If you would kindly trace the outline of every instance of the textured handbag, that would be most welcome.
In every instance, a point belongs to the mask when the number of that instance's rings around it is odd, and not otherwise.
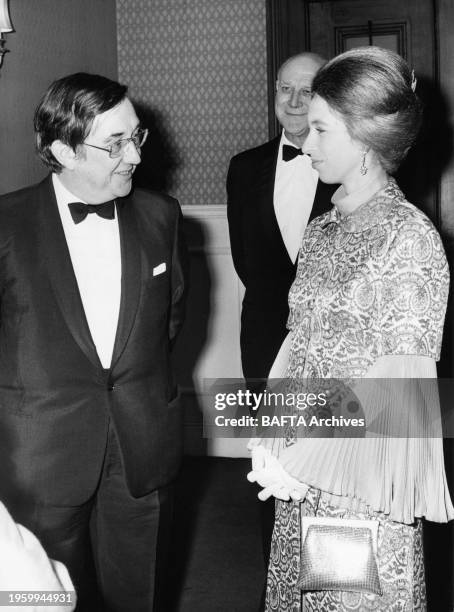
[[[378,521],[370,520],[361,520],[339,519],[319,517],[302,517],[301,527],[302,533],[302,548],[299,580],[297,584],[300,589],[305,591],[324,590],[334,590],[364,592],[382,595],[376,559],[377,543]]]

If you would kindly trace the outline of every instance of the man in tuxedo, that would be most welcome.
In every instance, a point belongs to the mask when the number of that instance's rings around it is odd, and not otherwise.
[[[318,173],[312,169],[310,158],[302,153],[301,148],[308,133],[307,114],[310,101],[312,79],[325,60],[313,53],[302,53],[286,60],[279,70],[276,83],[275,113],[283,129],[282,134],[270,141],[233,157],[230,163],[227,180],[227,208],[232,256],[236,271],[245,288],[241,319],[241,353],[243,373],[250,386],[260,388],[260,383],[254,385],[253,379],[266,379],[274,360],[287,333],[286,324],[288,316],[288,293],[295,276],[298,251],[306,225],[312,218],[321,214],[329,208],[333,187],[318,182]]]
[[[233,157],[230,163],[227,180],[227,209],[232,257],[236,271],[245,288],[242,310],[240,343],[243,373],[249,388],[255,391],[261,391],[287,332],[286,325],[288,314],[288,292],[296,274],[297,257],[305,227],[310,220],[329,209],[333,186],[325,185],[318,180],[318,173],[312,169],[310,159],[301,149],[308,133],[307,113],[311,97],[311,88],[313,77],[326,60],[315,54],[302,53],[288,58],[279,69],[276,84],[275,109],[276,116],[283,129],[282,134],[270,141]],[[274,520],[274,498],[261,502],[262,534],[265,564],[268,564]]]
[[[147,131],[142,128],[124,86],[101,76],[79,73],[58,80],[49,87],[35,113],[35,128],[38,153],[51,172],[43,182],[0,198],[0,268],[1,312],[0,337],[0,496],[15,519],[36,534],[50,557],[66,564],[78,594],[78,610],[152,611],[155,579],[165,552],[172,507],[172,482],[178,470],[182,453],[182,418],[170,362],[170,349],[182,323],[185,291],[185,253],[180,236],[181,214],[177,201],[165,195],[130,189]]]

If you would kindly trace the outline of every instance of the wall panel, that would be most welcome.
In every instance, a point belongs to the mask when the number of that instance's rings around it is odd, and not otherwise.
[[[142,106],[145,118],[152,132],[137,179],[145,186],[163,188],[178,197],[182,205],[210,205],[225,204],[225,180],[229,159],[233,154],[267,140],[266,10],[264,0],[191,0],[117,0],[119,78],[130,86],[131,97]]]
[[[241,304],[243,296],[243,287],[237,276],[232,263],[225,206],[185,206],[183,210],[185,231],[189,248],[191,264],[191,274],[186,321],[177,342],[175,358],[178,379],[182,387],[182,397],[185,413],[185,451],[190,454],[205,454],[221,456],[246,456],[246,440],[232,438],[208,440],[203,438],[202,423],[202,411],[213,409],[203,398],[204,379],[242,378],[239,341]]]

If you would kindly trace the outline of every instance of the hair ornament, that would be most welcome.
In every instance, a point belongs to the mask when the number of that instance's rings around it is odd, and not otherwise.
[[[411,88],[414,93],[416,88],[417,82],[417,78],[415,77],[415,73],[413,68],[411,72]]]

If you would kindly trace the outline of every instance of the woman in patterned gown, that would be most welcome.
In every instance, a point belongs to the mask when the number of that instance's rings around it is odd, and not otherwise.
[[[436,377],[436,361],[439,357],[449,282],[448,268],[440,237],[428,218],[403,196],[392,176],[416,137],[421,121],[421,107],[415,92],[416,78],[399,55],[376,47],[363,47],[339,55],[323,67],[315,77],[309,116],[309,134],[303,149],[324,182],[341,184],[332,200],[334,208],[309,224],[302,241],[296,278],[289,294],[289,332],[271,372],[294,382],[306,379],[403,379],[415,382]],[[421,517],[444,523],[454,517],[445,476],[441,438],[408,435],[424,425],[421,408],[404,392],[398,414],[407,437],[380,436],[361,438],[300,438],[292,431],[281,437],[251,440],[253,470],[248,478],[264,487],[258,497],[277,496],[276,513],[266,597],[266,611],[419,611],[426,610]],[[334,590],[302,591],[297,586],[300,569],[302,515],[379,520],[377,562],[382,594]],[[437,396],[427,401],[438,410]]]

